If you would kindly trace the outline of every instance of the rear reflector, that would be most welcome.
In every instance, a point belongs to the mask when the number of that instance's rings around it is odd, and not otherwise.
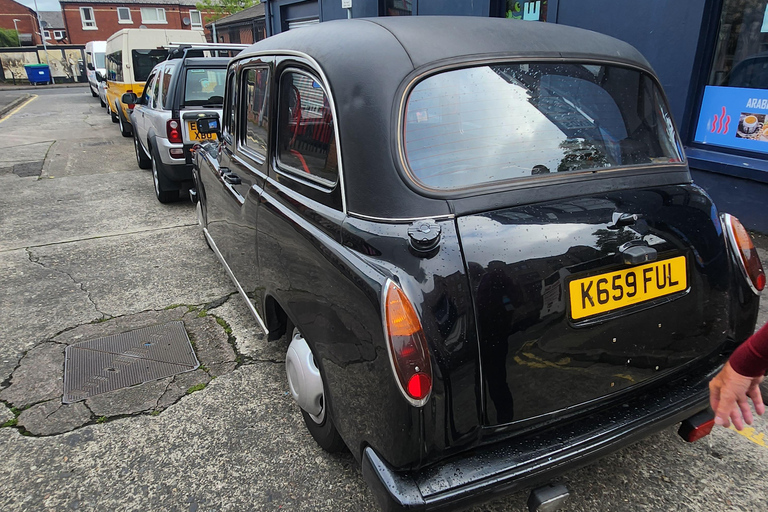
[[[742,273],[753,291],[757,294],[764,289],[766,282],[766,278],[764,270],[757,252],[754,246],[752,239],[747,231],[737,218],[727,213],[721,215],[728,239],[737,257]]]
[[[409,402],[413,405],[420,406],[424,404],[430,395],[432,387],[432,377],[430,357],[426,340],[417,313],[403,291],[394,282],[388,281],[384,293],[384,310],[385,326],[391,363],[401,391]]]
[[[680,427],[678,433],[686,442],[694,442],[704,437],[709,434],[714,426],[714,415],[709,409],[702,411],[682,422]]]
[[[169,151],[170,155],[175,158],[183,158],[184,156],[184,150],[181,148],[171,148]]]

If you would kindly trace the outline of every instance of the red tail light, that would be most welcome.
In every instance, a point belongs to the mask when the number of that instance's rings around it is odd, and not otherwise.
[[[737,256],[741,270],[748,283],[755,293],[758,293],[764,289],[766,282],[766,278],[764,270],[750,235],[737,218],[729,214],[722,214],[722,218],[728,238]]]
[[[386,333],[388,338],[390,358],[400,388],[404,395],[413,405],[420,406],[424,404],[430,395],[432,387],[432,376],[430,359],[426,339],[420,322],[417,313],[403,291],[394,282],[388,281],[385,291],[384,313]]]
[[[182,143],[181,126],[179,121],[175,119],[167,120],[166,126],[168,142],[177,143]]]

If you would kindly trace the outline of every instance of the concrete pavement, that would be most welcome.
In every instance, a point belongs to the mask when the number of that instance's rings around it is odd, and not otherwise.
[[[38,98],[0,124],[4,150],[0,155],[0,379],[5,405],[0,404],[0,423],[17,421],[19,426],[0,428],[0,449],[6,456],[0,468],[0,510],[303,510],[364,511],[377,509],[351,454],[329,455],[320,450],[305,429],[299,411],[288,394],[283,361],[286,346],[281,342],[267,342],[197,229],[194,210],[189,202],[161,206],[154,197],[150,173],[137,168],[130,139],[124,138],[87,90],[41,90]],[[758,434],[768,432],[766,421],[759,418],[750,438],[722,428],[701,443],[685,444],[671,428],[563,478],[574,494],[566,511],[763,510],[768,451]],[[196,386],[186,381],[151,383],[141,388],[152,396],[143,402],[132,395],[112,396],[106,403],[93,400],[67,410],[67,420],[76,425],[68,432],[35,437],[24,434],[25,422],[62,414],[55,404],[61,365],[58,353],[66,343],[174,319],[183,318],[194,338],[225,340],[235,357],[235,363],[209,374],[206,388],[186,393]],[[10,388],[27,357],[50,365],[49,380],[40,379],[34,406]],[[526,492],[471,509],[475,512],[525,510]],[[22,176],[6,169],[43,158],[39,176]],[[761,323],[768,319],[768,308],[762,306]],[[10,410],[15,401],[27,410]],[[207,362],[223,362],[214,353]]]

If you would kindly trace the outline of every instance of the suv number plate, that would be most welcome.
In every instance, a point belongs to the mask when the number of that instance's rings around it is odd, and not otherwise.
[[[212,133],[206,134],[198,132],[196,124],[194,121],[188,121],[187,123],[191,141],[199,141],[216,140],[216,134]]]
[[[681,256],[623,270],[570,281],[569,288],[571,319],[576,320],[607,312],[685,290],[687,286],[686,258]]]

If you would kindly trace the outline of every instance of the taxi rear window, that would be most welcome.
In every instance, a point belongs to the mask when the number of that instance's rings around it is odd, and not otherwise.
[[[672,121],[655,80],[639,70],[617,66],[570,63],[517,63],[456,69],[430,76],[417,84],[407,97],[403,137],[405,157],[409,172],[415,181],[430,189],[447,190],[531,177],[636,165],[658,165],[682,161]]]

